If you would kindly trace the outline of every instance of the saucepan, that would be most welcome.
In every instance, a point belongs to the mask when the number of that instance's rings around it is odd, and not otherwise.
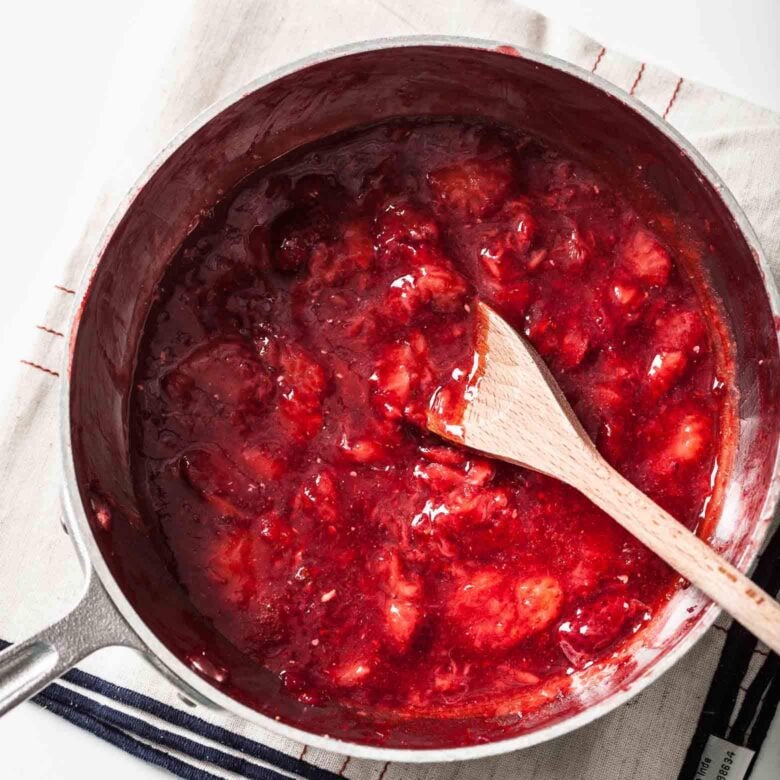
[[[83,561],[86,583],[81,601],[66,618],[0,654],[0,712],[26,699],[91,652],[110,645],[126,645],[142,652],[199,707],[222,707],[277,734],[319,748],[371,759],[414,761],[463,760],[521,749],[573,730],[628,701],[684,655],[715,620],[718,609],[693,588],[681,588],[652,623],[611,658],[573,675],[569,693],[534,712],[458,721],[415,718],[382,721],[370,713],[332,711],[303,705],[280,690],[279,682],[215,633],[195,610],[173,574],[163,541],[139,514],[128,460],[128,401],[140,335],[165,265],[203,213],[247,173],[291,150],[325,136],[392,117],[470,115],[526,129],[591,158],[644,165],[647,176],[677,214],[706,230],[712,250],[704,258],[703,268],[733,334],[737,427],[731,467],[720,478],[721,508],[709,531],[710,542],[739,568],[749,568],[769,528],[778,493],[778,442],[780,438],[780,353],[777,333],[780,299],[753,230],[724,184],[692,147],[658,116],[597,76],[554,58],[485,41],[451,38],[405,38],[363,43],[319,54],[258,79],[200,116],[160,154],[126,198],[107,228],[78,290],[61,399],[64,521]]]

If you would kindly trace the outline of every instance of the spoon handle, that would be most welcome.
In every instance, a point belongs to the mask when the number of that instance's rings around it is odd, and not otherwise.
[[[635,537],[726,611],[776,653],[780,653],[780,604],[621,475],[597,455],[597,465],[581,470],[578,479],[570,480],[573,485]]]

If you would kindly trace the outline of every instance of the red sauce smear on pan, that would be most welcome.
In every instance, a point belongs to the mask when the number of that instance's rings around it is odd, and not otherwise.
[[[712,310],[681,261],[696,255],[696,242],[636,180],[628,192],[536,138],[467,121],[385,123],[290,154],[246,180],[192,233],[170,265],[147,323],[131,410],[134,477],[147,520],[161,526],[177,575],[193,603],[224,637],[280,678],[290,695],[311,706],[337,704],[402,712],[496,714],[501,702],[605,657],[646,624],[678,585],[674,573],[574,490],[544,476],[487,459],[441,440],[424,430],[429,400],[439,385],[467,377],[474,358],[474,300],[487,301],[536,346],[600,450],[620,471],[689,527],[697,526],[711,498],[726,394]]]

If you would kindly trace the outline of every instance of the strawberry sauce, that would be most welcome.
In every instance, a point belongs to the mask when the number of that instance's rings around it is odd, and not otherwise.
[[[198,610],[224,637],[280,679],[289,695],[312,707],[343,703],[364,711],[495,715],[504,703],[616,652],[621,641],[645,627],[679,583],[673,572],[579,494],[550,478],[481,457],[425,432],[429,399],[443,383],[466,378],[474,359],[474,300],[489,302],[539,350],[601,452],[627,477],[690,528],[701,524],[711,507],[729,386],[722,325],[698,275],[699,239],[673,217],[636,171],[594,171],[534,137],[466,121],[404,121],[378,125],[298,151],[256,172],[203,219],[171,262],[146,325],[131,406],[134,480],[147,520],[162,529],[172,568]]]

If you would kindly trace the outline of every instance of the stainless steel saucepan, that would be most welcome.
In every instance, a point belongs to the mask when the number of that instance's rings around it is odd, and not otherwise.
[[[311,57],[258,79],[199,117],[162,152],[125,200],[107,228],[78,292],[61,399],[64,516],[86,572],[84,594],[75,609],[58,623],[0,653],[0,713],[25,700],[93,651],[113,644],[141,650],[199,706],[221,707],[283,736],[317,747],[371,759],[414,761],[462,760],[520,749],[568,732],[610,711],[639,692],[685,654],[713,622],[718,610],[692,588],[680,590],[644,633],[623,648],[621,661],[607,660],[572,676],[570,694],[531,716],[453,721],[432,719],[379,720],[370,714],[305,707],[280,690],[279,682],[216,635],[194,609],[166,565],[164,543],[139,515],[129,467],[128,397],[142,328],[164,267],[200,215],[247,173],[295,148],[333,133],[392,117],[470,115],[526,129],[593,160],[627,165],[641,159],[646,174],[681,218],[702,227],[714,249],[704,260],[705,271],[733,332],[738,415],[736,454],[722,485],[722,503],[711,539],[737,566],[748,568],[765,536],[778,494],[778,441],[780,437],[780,360],[776,324],[780,319],[779,297],[754,233],[737,203],[711,168],[684,139],[650,110],[598,77],[556,59],[531,52],[515,52],[494,42],[452,38],[407,38],[362,43]]]

